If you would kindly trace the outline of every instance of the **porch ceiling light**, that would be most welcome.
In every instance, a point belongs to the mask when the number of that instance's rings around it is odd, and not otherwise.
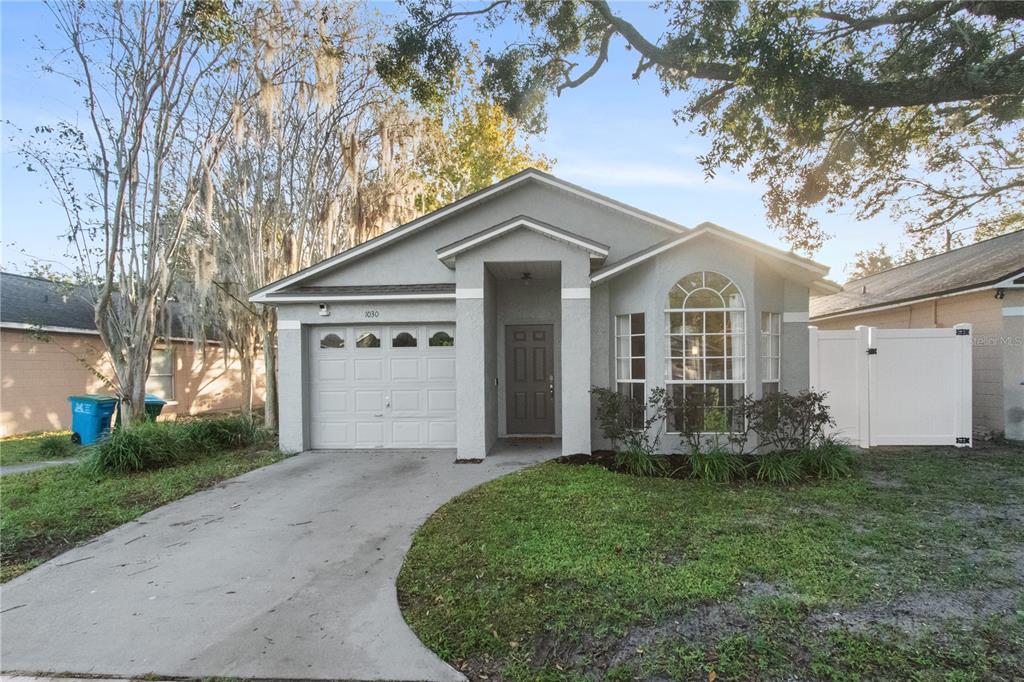
[[[524,285],[524,286],[528,286],[532,279],[532,274],[529,272],[523,272],[520,278]]]

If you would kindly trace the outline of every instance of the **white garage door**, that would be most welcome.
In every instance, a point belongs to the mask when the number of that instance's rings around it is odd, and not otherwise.
[[[312,328],[309,346],[310,360],[310,437],[313,448],[453,448],[456,444],[454,325],[447,324],[320,326]]]

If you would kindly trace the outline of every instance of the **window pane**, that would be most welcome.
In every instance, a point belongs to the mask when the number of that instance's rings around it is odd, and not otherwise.
[[[322,348],[336,348],[340,349],[345,347],[344,339],[339,334],[332,333],[321,335],[319,347]]]
[[[771,382],[766,382],[762,383],[762,395],[766,396],[778,393],[779,389],[779,384],[775,381]]]
[[[629,359],[621,359],[616,361],[616,377],[620,380],[626,380],[630,379],[629,368]]]
[[[616,335],[623,336],[629,333],[629,315],[620,315],[616,317]]]
[[[685,345],[683,336],[675,335],[669,336],[669,357],[676,358],[680,358],[685,356]]]
[[[704,286],[715,291],[721,291],[732,284],[729,279],[718,273],[709,271],[704,273]]]
[[[369,331],[362,330],[357,333],[356,338],[356,344],[357,348],[380,348],[380,339],[378,335]]]
[[[743,307],[742,297],[735,285],[731,284],[722,291],[722,296],[725,301],[727,306],[731,308],[739,308]]]
[[[616,337],[616,356],[622,358],[629,358],[629,347],[630,337]]]
[[[780,353],[780,340],[778,336],[772,335],[769,348],[771,357],[778,357]]]
[[[679,280],[678,285],[684,289],[687,293],[704,286],[704,273],[696,272],[688,275]]]
[[[705,361],[706,379],[711,380],[723,380],[726,378],[725,373],[725,359],[709,359]]]
[[[781,330],[781,314],[776,313],[772,315],[772,323],[771,328],[773,333],[779,334]]]
[[[727,313],[709,312],[704,314],[705,316],[705,331],[708,333],[722,333],[725,331],[726,317]]]
[[[702,351],[702,345],[701,341],[702,337],[696,336],[685,336],[685,355],[688,357],[698,357],[704,355]]]
[[[734,380],[741,380],[745,379],[745,359],[741,357],[739,358],[733,358],[728,360],[728,365],[729,375],[727,378]]]
[[[682,313],[669,313],[667,317],[668,321],[668,333],[681,333],[684,331],[683,326],[683,321],[684,317]]]
[[[673,286],[669,293],[668,302],[668,307],[671,309],[680,309],[685,307],[686,293],[677,286]]]
[[[643,357],[645,354],[645,337],[641,335],[642,336],[635,336],[631,337],[631,353],[633,357]]]
[[[430,347],[454,347],[454,337],[443,331],[438,331],[430,337],[429,342],[428,341]]]
[[[728,313],[729,317],[728,328],[729,326],[729,331],[736,333],[743,333],[745,330],[745,322],[744,313],[739,311]]]
[[[710,357],[723,357],[725,354],[725,339],[724,335],[718,334],[710,334],[705,337],[705,356]]]
[[[761,312],[761,331],[766,332],[770,331],[771,325],[771,313],[765,312]]]
[[[707,289],[699,289],[687,296],[685,307],[690,308],[719,308],[724,307],[724,302],[721,296],[717,292]]]
[[[172,362],[173,352],[168,349],[156,349],[152,351],[150,359],[150,375],[164,375],[171,374],[172,370]]]
[[[644,313],[637,313],[632,315],[631,316],[631,334],[645,334]]]
[[[689,334],[698,334],[703,332],[704,328],[704,313],[698,312],[694,313],[685,313],[685,332]]]
[[[413,348],[417,346],[417,338],[412,333],[405,331],[399,333],[392,338],[392,348]]]
[[[645,360],[641,358],[639,359],[633,359],[631,363],[632,370],[631,379],[645,379]]]
[[[147,393],[152,394],[164,400],[169,400],[173,398],[172,390],[173,386],[173,378],[167,375],[159,376],[155,376],[151,375],[147,380],[145,389]]]

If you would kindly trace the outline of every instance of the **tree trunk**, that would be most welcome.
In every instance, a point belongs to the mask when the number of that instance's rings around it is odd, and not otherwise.
[[[252,416],[253,388],[253,380],[254,358],[253,354],[247,352],[239,356],[240,362],[242,378],[242,389],[241,412],[242,416],[251,420]]]
[[[276,431],[278,425],[277,398],[277,374],[276,351],[276,334],[270,326],[264,326],[263,351],[265,366],[265,428]]]

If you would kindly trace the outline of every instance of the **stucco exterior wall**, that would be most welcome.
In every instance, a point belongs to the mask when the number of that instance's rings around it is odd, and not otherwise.
[[[1021,335],[1013,332],[1013,317],[1004,315],[1004,309],[1024,305],[1024,290],[1006,290],[1004,299],[996,299],[994,291],[987,290],[896,307],[880,311],[811,321],[821,330],[851,329],[860,325],[889,329],[918,328],[948,328],[960,323],[971,323],[973,327],[973,349],[972,360],[973,382],[973,419],[975,432],[981,435],[1007,432],[1006,415],[1013,402],[1021,400],[1019,393],[1013,398],[1014,389],[1024,377],[1014,378],[1012,363],[1019,355],[1024,356]],[[1010,404],[1005,400],[1008,395],[1012,397]]]
[[[482,204],[476,205],[400,240],[398,248],[385,248],[356,260],[337,271],[327,273],[303,284],[326,286],[455,282],[455,274],[436,258],[436,249],[520,215],[525,215],[610,246],[608,262],[613,262],[648,246],[678,234],[549,186],[531,183],[519,186]]]
[[[0,436],[37,431],[69,429],[71,416],[67,395],[87,393],[113,393],[113,388],[96,374],[109,378],[114,376],[109,359],[98,336],[89,334],[48,333],[45,341],[27,331],[4,329],[0,331],[0,373],[2,377],[2,394],[0,398]],[[191,342],[174,342],[174,398],[164,408],[161,418],[240,409],[242,402],[242,385],[240,364],[236,354],[214,345],[196,349]],[[258,357],[254,370],[254,385],[258,403],[262,403],[265,384],[263,359]]]

